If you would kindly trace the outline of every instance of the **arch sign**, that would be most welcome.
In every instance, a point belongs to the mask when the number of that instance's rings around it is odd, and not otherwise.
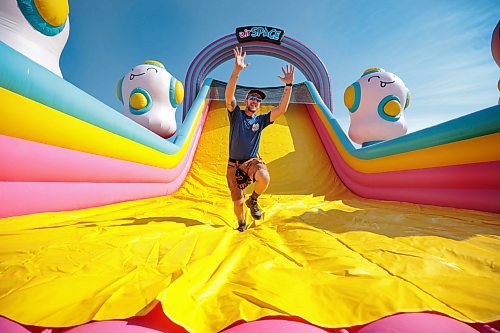
[[[183,114],[186,115],[198,93],[203,82],[212,71],[224,62],[233,59],[234,55],[232,51],[236,46],[243,46],[248,55],[263,55],[277,58],[292,64],[303,73],[307,80],[312,82],[315,86],[327,107],[332,111],[331,85],[329,75],[323,63],[315,53],[301,42],[289,36],[285,36],[284,30],[276,28],[256,25],[236,28],[236,33],[229,34],[218,39],[206,46],[193,60],[188,70],[184,81],[185,87],[185,100]]]
[[[284,35],[284,30],[276,28],[267,27],[259,26],[248,26],[246,27],[242,27],[236,28],[236,37],[240,43],[244,43],[252,41],[259,41],[272,43],[280,45]]]

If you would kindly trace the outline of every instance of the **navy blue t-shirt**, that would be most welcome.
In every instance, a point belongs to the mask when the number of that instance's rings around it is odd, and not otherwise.
[[[233,111],[228,113],[230,123],[229,144],[229,158],[237,160],[246,160],[257,156],[262,130],[272,123],[270,119],[270,113],[259,115],[247,116],[243,109],[242,111],[238,105]]]

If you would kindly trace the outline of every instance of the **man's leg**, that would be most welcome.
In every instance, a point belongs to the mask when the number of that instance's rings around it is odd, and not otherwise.
[[[259,195],[263,194],[267,189],[269,185],[270,181],[270,177],[269,173],[267,169],[259,169],[255,174],[255,180],[254,191],[257,195],[258,196],[254,198],[257,199]]]
[[[233,201],[234,208],[234,212],[238,220],[239,225],[240,224],[245,222],[243,205],[244,199],[245,198],[241,198],[240,200]]]
[[[238,220],[238,226],[237,230],[244,231],[246,228],[245,218],[243,206],[244,198],[245,194],[243,190],[238,187],[235,176],[235,167],[234,163],[229,163],[226,175],[228,186],[230,190],[233,203],[233,209],[236,216]]]
[[[266,191],[269,185],[270,181],[270,176],[268,171],[264,164],[262,164],[255,173],[254,177],[255,179],[254,191],[253,192],[246,202],[247,207],[249,207],[252,217],[257,220],[261,219],[262,214],[259,206],[257,201],[258,197]]]

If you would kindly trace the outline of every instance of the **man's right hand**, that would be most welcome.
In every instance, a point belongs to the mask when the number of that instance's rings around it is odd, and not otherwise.
[[[235,56],[235,70],[240,71],[241,71],[251,64],[248,63],[246,65],[244,61],[245,60],[246,54],[246,52],[243,52],[241,46],[240,48],[236,47],[233,51]]]
[[[245,64],[246,51],[243,54],[242,48],[235,47],[233,50],[235,57],[235,64],[234,69],[228,81],[226,88],[225,94],[226,106],[229,112],[233,111],[237,105],[237,102],[234,95],[236,88],[236,83],[240,72],[251,64]]]

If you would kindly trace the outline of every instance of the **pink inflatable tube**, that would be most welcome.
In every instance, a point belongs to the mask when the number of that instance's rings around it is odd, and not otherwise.
[[[443,315],[432,313],[403,313],[386,317],[365,325],[347,328],[328,329],[324,329],[302,322],[280,318],[276,319],[261,319],[257,321],[234,325],[220,333],[286,333],[290,332],[305,333],[324,333],[328,332],[335,333],[433,333],[499,333],[495,329],[485,324],[478,324],[480,331],[462,322]]]
[[[185,165],[185,159],[173,169],[165,169],[88,153],[63,148],[12,137],[0,135],[0,155],[4,159],[0,167],[0,181],[9,181],[49,182],[53,181],[70,182],[167,182],[174,180]]]
[[[154,183],[75,183],[53,182],[0,182],[0,202],[2,202],[0,209],[0,218],[5,217],[43,212],[69,210],[85,208],[138,199],[165,195],[170,184]]]
[[[234,326],[221,332],[222,333],[289,333],[293,332],[300,333],[326,333],[330,332],[320,328],[312,325],[300,322],[290,320],[282,319],[264,319],[259,321],[248,322]]]
[[[378,333],[382,332],[387,333],[448,333],[480,333],[470,326],[457,320],[441,315],[430,313],[406,313],[404,314],[398,314],[381,319],[367,325],[358,330],[348,330],[352,333]]]
[[[408,179],[412,178],[414,172],[428,172],[431,178],[435,168],[373,174],[363,174],[354,170],[344,161],[333,142],[328,135],[327,131],[317,116],[311,115],[325,147],[339,176],[346,185],[355,193],[361,196],[369,198],[384,200],[404,201],[416,203],[478,210],[496,212],[500,212],[500,207],[498,203],[500,199],[500,190],[488,188],[433,188],[433,186],[413,188],[415,187],[397,187],[405,184],[404,176]],[[365,184],[366,177],[374,177],[377,181],[371,181],[367,184]],[[393,183],[393,173],[400,177],[399,182]],[[480,165],[481,163],[476,164],[470,164],[470,166]]]
[[[401,171],[396,171],[376,173],[362,173],[350,167],[343,159],[339,153],[338,155],[345,166],[344,171],[359,183],[368,186],[403,187],[450,188],[500,188],[500,161],[477,163],[468,164]],[[308,110],[311,117],[316,128],[320,134],[321,139],[324,144],[329,143],[334,144],[323,124],[317,115],[312,105],[307,105]]]
[[[416,188],[411,188],[391,187],[387,186],[383,187],[384,183],[368,185],[358,182],[357,174],[347,165],[334,145],[332,141],[325,142],[325,147],[331,159],[336,161],[334,165],[337,172],[347,186],[355,193],[364,197],[385,200],[404,201],[416,203],[459,208],[472,209],[486,211],[499,212],[500,210],[498,203],[500,199],[500,190],[488,188],[424,188],[420,187]],[[410,178],[413,170],[407,172]],[[386,175],[392,173],[383,173]],[[375,176],[380,174],[372,174]]]
[[[337,173],[344,183],[355,193],[361,196],[374,199],[386,200],[403,201],[416,203],[459,208],[479,210],[484,211],[499,212],[500,208],[498,204],[500,197],[500,190],[496,189],[475,189],[423,188],[413,188],[387,187],[385,183],[368,186],[358,183],[356,178],[348,174],[353,171],[344,161],[332,143],[329,142],[325,144],[327,151],[334,163]],[[408,177],[411,178],[411,171],[408,171]]]
[[[185,158],[186,162],[184,167],[178,177],[169,183],[93,183],[75,182],[71,183],[63,182],[0,182],[0,217],[5,217],[43,212],[79,209],[127,201],[167,195],[176,191],[182,184],[187,174],[196,150],[193,148]],[[201,132],[202,126],[200,125],[197,135],[192,146],[196,148]]]
[[[31,331],[27,329],[15,322],[3,317],[0,317],[0,332],[17,333],[31,333]]]
[[[207,113],[209,103],[207,103],[195,133],[184,158],[175,168],[167,169],[117,159],[73,150],[49,145],[8,136],[0,135],[0,156],[2,156],[2,163],[0,163],[0,181],[54,182],[105,182],[109,183],[118,182],[142,183],[159,182],[166,183],[175,180],[185,167],[189,156],[196,148]]]
[[[164,333],[158,330],[136,325],[131,325],[126,321],[112,320],[114,321],[109,321],[95,322],[83,325],[67,330],[63,331],[63,333],[108,333],[112,332],[127,333]]]
[[[490,324],[477,323],[469,325],[449,317],[435,313],[427,313],[409,313],[395,314],[364,325],[346,328],[324,329],[293,318],[266,318],[251,322],[235,323],[220,333],[287,333],[291,332],[302,333],[420,333],[499,333],[497,322]],[[135,333],[158,333],[162,332],[183,333],[187,331],[170,321],[162,312],[160,317],[148,314],[144,317],[135,317],[124,320],[113,320],[88,323],[71,328],[59,328],[45,329],[38,327],[25,327],[6,318],[0,317],[0,332],[19,333],[107,333],[112,332]]]

